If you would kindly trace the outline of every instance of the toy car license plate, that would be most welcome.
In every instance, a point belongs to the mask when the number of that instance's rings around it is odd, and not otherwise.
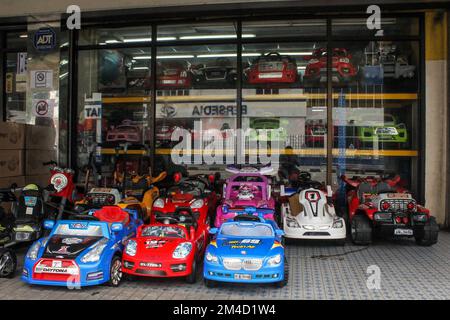
[[[162,83],[165,84],[176,84],[176,80],[162,80]]]
[[[395,229],[394,231],[394,235],[399,235],[412,236],[413,234],[413,230],[411,229]]]
[[[274,72],[270,73],[263,73],[259,74],[259,78],[280,78],[282,77],[282,73],[280,72]]]
[[[381,128],[377,128],[375,132],[375,134],[380,135],[398,135],[396,128],[390,127],[385,127]]]
[[[249,274],[235,274],[234,277],[237,280],[251,280],[251,275]]]

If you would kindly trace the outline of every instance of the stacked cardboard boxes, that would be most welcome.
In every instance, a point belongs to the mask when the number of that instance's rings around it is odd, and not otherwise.
[[[0,122],[0,188],[7,188],[11,186],[11,184],[15,183],[20,186],[23,186],[25,182],[24,160],[25,154],[25,125],[6,122]]]

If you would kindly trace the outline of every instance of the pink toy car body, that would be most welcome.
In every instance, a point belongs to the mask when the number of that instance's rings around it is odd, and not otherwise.
[[[123,123],[112,129],[107,132],[106,141],[109,142],[119,142],[121,141],[138,143],[142,141],[141,130],[138,126],[131,124],[131,122],[123,121]]]
[[[242,212],[244,208],[249,207],[272,209],[274,213],[269,213],[264,216],[264,219],[269,219],[274,220],[275,206],[275,202],[271,195],[271,187],[268,178],[258,173],[238,173],[227,179],[224,185],[223,197],[223,201],[217,208],[214,226],[219,227],[226,221],[233,218],[237,215]]]

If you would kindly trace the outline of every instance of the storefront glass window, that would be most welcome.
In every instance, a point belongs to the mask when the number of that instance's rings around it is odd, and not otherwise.
[[[233,135],[236,128],[237,108],[236,104],[237,54],[235,45],[200,45],[194,46],[159,47],[157,55],[157,78],[156,141],[158,158],[168,163],[173,148],[183,147],[190,150],[189,155],[182,161],[175,163],[184,166],[192,173],[196,171],[212,171],[223,170],[227,162],[234,164],[235,152]],[[184,132],[182,145],[179,139],[170,139],[177,131]]]
[[[212,23],[185,24],[171,25],[162,25],[158,27],[157,40],[158,42],[179,40],[180,41],[197,41],[214,40],[218,41],[223,40],[237,39],[236,28],[236,24],[231,22],[216,23]]]
[[[257,21],[247,21],[242,23],[243,39],[257,39],[271,37],[294,37],[317,36],[326,36],[326,20],[322,19],[310,19],[306,20],[279,20]]]
[[[126,152],[143,156],[148,156],[147,146],[150,132],[148,118],[150,103],[150,50],[146,48],[135,48],[131,49],[112,49],[80,51],[78,61],[78,155],[78,168],[81,169],[88,165],[96,164],[104,179],[102,183],[106,184],[111,183],[114,169],[115,157]]]
[[[327,119],[326,96],[326,70],[317,70],[317,79],[312,77],[309,68],[315,52],[326,46],[322,43],[262,43],[258,44],[244,44],[242,54],[244,78],[242,127],[250,131],[247,143],[251,146],[247,151],[249,155],[253,153],[257,141],[259,146],[267,144],[273,147],[279,147],[280,174],[285,178],[295,168],[313,173],[313,179],[324,182],[326,178],[326,134]]]
[[[367,37],[376,35],[377,36],[398,36],[402,37],[407,36],[415,36],[419,34],[419,18],[403,17],[382,17],[379,21],[375,20],[375,15],[373,19],[361,18],[352,18],[332,19],[332,34],[336,36],[341,36],[352,37],[356,36]]]
[[[419,110],[418,105],[419,61],[419,46],[418,42],[400,41],[361,41],[359,42],[342,42],[334,48],[334,52],[341,52],[338,59],[333,59],[333,125],[334,129],[333,162],[333,183],[340,184],[338,177],[344,174],[348,176],[369,175],[392,175],[397,174],[401,176],[403,185],[417,193],[417,176],[411,173],[417,172],[418,160]]]

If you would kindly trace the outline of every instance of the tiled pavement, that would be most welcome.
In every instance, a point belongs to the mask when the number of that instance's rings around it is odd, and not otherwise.
[[[411,240],[390,242],[386,241],[377,242],[369,247],[358,247],[348,243],[343,247],[320,243],[296,243],[287,245],[287,254],[291,270],[289,283],[285,288],[279,289],[265,285],[222,285],[216,288],[207,289],[200,280],[194,285],[189,285],[181,279],[139,279],[133,282],[125,281],[117,288],[100,286],[78,290],[69,290],[65,288],[30,286],[21,282],[18,275],[12,279],[0,279],[0,299],[156,299],[179,299],[190,300],[213,299],[372,299],[450,299],[450,232],[440,232],[438,245],[430,247],[419,247]],[[375,264],[381,269],[381,289],[369,290],[366,284],[368,276],[367,267]],[[23,251],[19,258],[23,261]]]

